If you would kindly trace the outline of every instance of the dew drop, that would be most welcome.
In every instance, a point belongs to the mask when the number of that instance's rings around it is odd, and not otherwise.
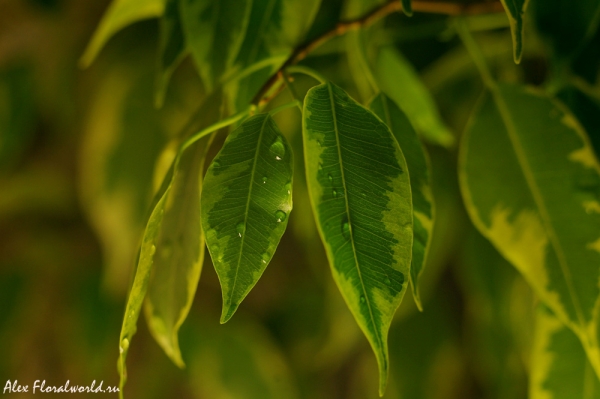
[[[214,160],[213,163],[214,168],[219,168],[221,165],[220,161],[218,160]]]
[[[281,137],[278,137],[275,142],[271,145],[270,150],[275,156],[276,161],[277,160],[281,160],[284,156],[286,151]]]
[[[385,282],[387,285],[391,285],[391,281],[388,277],[387,279],[386,277]]]
[[[236,228],[237,234],[238,232],[239,237],[242,237],[245,231],[246,226],[245,225],[243,222],[241,222],[237,224]]]
[[[323,164],[321,162],[318,164],[318,168],[319,172],[321,172],[323,168]]]
[[[351,234],[351,229],[349,224],[347,220],[344,220],[343,224],[342,222],[342,233],[344,237],[344,238],[349,239]]]
[[[285,220],[287,215],[286,214],[285,212],[281,210],[277,210],[275,213],[276,219],[277,217],[277,222],[281,222]]]
[[[331,183],[333,180],[333,178],[331,174],[328,174],[328,178]]]
[[[156,249],[155,245],[152,245],[150,248],[149,254],[150,256],[154,255],[155,251],[156,253]]]
[[[317,140],[317,143],[319,147],[322,147],[322,142],[319,140]]]
[[[127,351],[129,347],[129,340],[126,338],[124,338],[121,342],[120,350],[121,354],[123,351]]]
[[[332,193],[333,193],[333,197],[337,197],[337,193],[338,194],[336,190],[334,189]]]
[[[262,254],[261,259],[262,257],[262,261],[265,265],[269,260],[270,258],[270,254],[267,252],[266,252]]]
[[[364,304],[366,301],[365,297],[363,296],[360,297],[360,302]]]
[[[263,185],[264,184],[267,182],[268,178],[266,176],[262,178]]]

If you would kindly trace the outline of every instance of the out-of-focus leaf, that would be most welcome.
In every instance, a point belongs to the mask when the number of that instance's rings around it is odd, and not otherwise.
[[[218,84],[221,77],[231,69],[238,54],[246,34],[252,4],[252,0],[223,0],[219,1],[203,0],[181,0],[180,9],[184,35],[197,68],[204,83],[209,90]]]
[[[453,145],[454,137],[444,124],[440,117],[433,100],[414,69],[396,50],[390,47],[381,48],[377,61],[376,70],[379,86],[385,94],[391,98],[407,115],[412,124],[418,132],[429,141],[445,146]]]
[[[287,226],[289,214],[292,208],[292,185],[293,157],[292,150],[269,114],[259,114],[249,118],[229,135],[222,149],[211,164],[205,179],[202,198],[202,226],[205,232],[207,245],[221,284],[223,299],[221,322],[225,323],[231,318],[240,304],[257,282],[269,263]]]
[[[501,0],[506,12],[508,19],[509,19],[513,44],[514,61],[519,64],[522,58],[523,46],[524,30],[523,19],[529,0]]]
[[[402,0],[402,9],[405,15],[410,16],[408,17],[412,16],[413,12],[412,7],[412,0]]]
[[[529,397],[533,399],[551,398],[556,399],[600,399],[600,382],[587,358],[579,340],[575,334],[561,323],[559,319],[547,308],[540,306],[537,313],[536,324],[536,329],[531,362],[531,377]]]
[[[179,4],[179,0],[166,0],[167,2],[164,13],[160,20],[160,42],[159,44],[160,50],[158,58],[159,71],[157,77],[157,85],[155,97],[155,105],[158,109],[162,106],[170,78],[174,71],[185,56],[187,52],[186,44],[180,17]]]
[[[410,278],[414,297],[418,307],[422,309],[418,286],[418,280],[426,261],[430,243],[433,226],[434,206],[431,189],[429,170],[429,162],[424,149],[407,117],[390,98],[381,92],[371,101],[369,108],[388,126],[402,150],[410,175],[410,181],[413,209],[413,234],[414,232]]]
[[[406,163],[398,144],[386,125],[372,113],[354,101],[340,88],[330,82],[311,88],[305,99],[303,114],[303,129],[306,173],[310,196],[317,225],[328,256],[334,278],[347,304],[370,343],[376,355],[380,372],[380,395],[384,392],[387,381],[388,365],[387,335],[392,318],[405,292],[409,275],[413,235],[411,191]]]
[[[109,6],[99,25],[91,39],[83,55],[80,60],[80,64],[84,67],[89,66],[94,60],[101,49],[110,38],[117,32],[127,26],[137,21],[161,16],[164,10],[166,0],[114,0]]]
[[[481,233],[493,243],[501,254],[520,271],[542,300],[558,317],[578,335],[596,371],[600,372],[600,354],[597,337],[599,300],[600,289],[598,285],[600,257],[600,167],[585,134],[573,116],[546,97],[531,90],[505,85],[493,88],[493,95],[485,97],[473,117],[461,144],[460,177],[464,200],[471,218]]]
[[[597,157],[600,157],[600,117],[600,99],[587,94],[575,86],[567,86],[560,91],[557,95],[569,108],[586,130]]]

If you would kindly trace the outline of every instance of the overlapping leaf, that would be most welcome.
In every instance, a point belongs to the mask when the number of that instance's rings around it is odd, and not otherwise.
[[[133,23],[140,20],[158,17],[163,13],[166,0],[113,0],[102,19],[86,49],[80,61],[81,64],[85,67],[90,65],[105,44],[116,32]]]
[[[242,301],[254,286],[270,261],[286,228],[292,205],[292,178],[293,158],[291,149],[269,114],[259,114],[249,118],[229,135],[223,147],[209,168],[205,180],[202,198],[202,225],[206,235],[206,242],[221,284],[223,298],[222,323],[230,319]]]
[[[493,95],[485,98],[473,117],[462,143],[460,168],[461,186],[469,214],[480,231],[494,244],[501,254],[521,272],[544,302],[580,339],[596,372],[600,371],[600,353],[598,349],[599,300],[600,252],[600,167],[586,136],[572,115],[544,96],[522,88],[510,86],[499,86],[492,90]]]
[[[444,124],[440,117],[433,99],[421,81],[413,67],[394,49],[390,47],[381,48],[376,65],[376,76],[382,91],[392,99],[406,114],[414,127],[423,137],[432,142],[445,146],[453,145],[454,137]]]
[[[537,314],[536,327],[531,365],[531,377],[529,397],[533,399],[547,398],[558,399],[600,399],[600,382],[588,360],[579,340],[575,334],[561,323],[547,308],[540,307]]]
[[[406,163],[399,146],[387,126],[372,113],[353,100],[340,88],[330,82],[311,88],[305,99],[303,115],[303,134],[307,180],[315,217],[327,254],[334,278],[347,304],[370,343],[376,355],[380,372],[380,395],[384,392],[387,381],[388,363],[387,335],[392,317],[405,292],[409,275],[413,239],[411,191]]]
[[[524,16],[529,0],[501,0],[509,20],[513,42],[513,47],[514,59],[516,63],[520,63],[522,55],[523,49],[524,23],[523,22]]]
[[[412,288],[414,297],[418,307],[422,309],[418,286],[418,280],[426,261],[430,243],[433,225],[434,207],[431,189],[429,171],[429,162],[424,149],[407,117],[390,98],[380,92],[371,102],[369,107],[390,129],[405,156],[407,166],[410,172],[410,182],[412,195],[413,213],[413,227],[414,233],[410,274]]]

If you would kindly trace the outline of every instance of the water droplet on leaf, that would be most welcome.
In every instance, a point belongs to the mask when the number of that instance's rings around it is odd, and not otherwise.
[[[277,222],[281,222],[285,220],[287,215],[286,214],[284,211],[280,210],[279,210],[277,211],[276,211],[275,215],[277,219]]]
[[[387,279],[386,277],[385,282],[387,285],[391,285],[391,281],[388,277]]]
[[[360,297],[360,302],[364,304],[366,301],[365,297],[363,296]]]
[[[264,184],[267,182],[268,178],[266,176],[262,178],[263,185]]]
[[[241,222],[237,224],[236,228],[237,234],[238,232],[239,237],[242,237],[245,231],[245,227],[246,229],[245,223]]]
[[[121,348],[122,350],[123,351],[127,351],[129,347],[129,340],[126,338],[124,338],[121,342],[120,350]]]
[[[334,189],[332,193],[333,193],[333,197],[337,197],[337,193],[338,194],[336,190]]]
[[[328,178],[331,183],[333,180],[333,178],[331,174],[328,174]]]
[[[269,260],[270,258],[270,254],[267,252],[266,252],[262,254],[261,259],[262,257],[262,262],[266,264]]]
[[[278,137],[275,142],[271,145],[270,150],[275,156],[276,161],[277,160],[281,160],[284,156],[286,151],[281,137]]]
[[[155,251],[156,253],[156,249],[155,245],[153,245],[150,247],[149,254],[150,256],[154,255]]]
[[[221,165],[220,161],[218,160],[214,160],[213,163],[214,168],[219,168]]]
[[[345,220],[342,224],[342,233],[344,237],[344,238],[349,239],[351,234],[351,229],[349,224],[347,220]]]

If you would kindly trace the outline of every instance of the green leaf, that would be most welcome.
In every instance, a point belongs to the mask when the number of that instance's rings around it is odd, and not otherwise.
[[[335,280],[347,304],[375,352],[380,372],[380,396],[385,390],[388,373],[388,356],[387,335],[393,315],[404,295],[409,274],[413,236],[411,191],[406,163],[398,144],[385,124],[372,113],[352,99],[340,88],[330,83],[325,83],[310,89],[304,101],[303,132],[307,180],[315,217]]]
[[[160,20],[160,37],[158,61],[159,71],[157,77],[157,84],[155,96],[155,106],[158,108],[162,107],[165,95],[170,78],[174,71],[186,55],[187,51],[183,29],[180,18],[179,4],[179,0],[167,0],[166,8],[164,13]]]
[[[600,371],[600,357],[597,334],[600,290],[597,283],[600,276],[600,167],[585,134],[572,115],[545,96],[528,89],[511,86],[493,87],[492,96],[487,95],[473,117],[461,144],[460,167],[461,187],[466,206],[475,225],[524,276],[545,304],[556,314],[558,318],[577,334],[597,372]]]
[[[419,277],[425,265],[430,244],[433,225],[434,211],[434,205],[432,196],[429,169],[429,161],[424,149],[407,117],[390,98],[381,93],[371,101],[369,108],[388,126],[403,152],[410,175],[410,181],[413,209],[413,227],[414,233],[410,279],[414,297],[418,307],[422,309],[418,286]]]
[[[417,73],[407,60],[397,51],[391,47],[385,47],[380,50],[376,66],[376,74],[380,87],[407,115],[415,129],[429,141],[448,147],[454,143],[454,137],[444,124],[440,117],[433,99],[421,81]]]
[[[501,0],[506,12],[510,25],[513,44],[514,63],[520,63],[522,57],[524,30],[523,19],[529,0]]]
[[[218,1],[206,0],[181,0],[180,8],[184,34],[197,68],[206,86],[210,89],[219,83],[220,78],[231,69],[243,43],[250,15],[252,0],[222,0]]]
[[[202,198],[202,225],[206,235],[206,242],[221,284],[223,299],[221,323],[228,322],[240,304],[257,282],[269,263],[286,228],[292,206],[291,192],[292,188],[293,155],[290,147],[269,114],[259,114],[247,119],[229,135],[223,147],[209,167],[205,180]]]
[[[597,158],[600,154],[600,118],[597,117],[600,115],[600,98],[594,96],[590,93],[583,90],[573,85],[565,87],[556,95],[565,103],[577,118],[588,134],[592,145],[595,151]]]
[[[409,16],[409,17],[413,15],[412,4],[412,0],[402,0],[402,9],[405,15]]]
[[[529,397],[533,399],[541,398],[564,399],[600,399],[600,383],[576,335],[562,324],[547,308],[540,306],[537,313],[536,327],[531,364],[531,377]]]
[[[131,24],[140,20],[158,17],[163,13],[165,6],[165,0],[113,0],[103,17],[98,27],[94,33],[83,55],[80,60],[80,64],[84,67],[88,67],[93,62],[97,55],[108,40],[118,31]]]

